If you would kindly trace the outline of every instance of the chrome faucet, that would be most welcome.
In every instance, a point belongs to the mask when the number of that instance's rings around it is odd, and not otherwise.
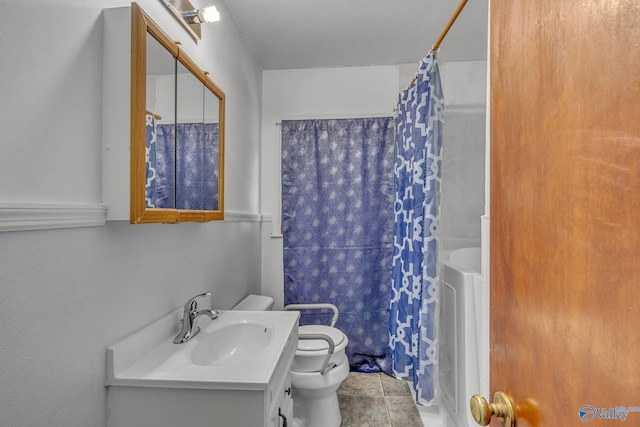
[[[199,316],[204,315],[208,316],[213,320],[218,317],[218,312],[210,309],[198,310],[198,299],[211,296],[210,291],[196,296],[188,300],[184,307],[184,316],[182,320],[182,328],[180,332],[176,337],[173,342],[177,344],[185,343],[195,336],[200,330],[195,324]]]

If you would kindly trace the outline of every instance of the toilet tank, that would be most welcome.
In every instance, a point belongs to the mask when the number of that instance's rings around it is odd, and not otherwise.
[[[273,298],[267,296],[257,295],[249,295],[245,298],[233,308],[233,310],[256,311],[270,311],[274,304]]]

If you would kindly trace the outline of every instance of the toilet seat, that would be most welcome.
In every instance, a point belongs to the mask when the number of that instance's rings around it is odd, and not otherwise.
[[[293,426],[298,427],[338,427],[342,424],[337,393],[337,389],[349,373],[349,363],[345,350],[349,340],[346,334],[334,327],[338,319],[338,308],[332,304],[322,303],[320,304],[290,304],[283,309],[288,310],[317,309],[331,309],[333,313],[330,326],[318,325],[311,325],[299,326],[299,336],[311,336],[310,339],[299,339],[297,349],[291,366],[291,388],[294,404],[293,417]],[[246,310],[266,310],[271,309],[274,300],[269,297],[250,295],[235,308]],[[330,346],[328,342],[323,339],[316,339],[318,335],[328,337],[334,344],[333,354],[328,358]]]
[[[332,355],[327,359],[329,351],[329,343],[321,339],[298,339],[298,345],[292,365],[292,372],[320,372],[325,367],[330,364],[338,365],[347,360],[345,349],[349,341],[347,336],[340,330],[334,327],[322,325],[307,325],[299,327],[299,335],[324,335],[329,337],[334,343],[334,350]]]
[[[341,331],[334,327],[322,325],[307,325],[299,327],[299,335],[315,335],[320,334],[329,336],[333,342],[335,347],[334,352],[341,350],[346,346],[345,340],[347,336]],[[325,355],[328,350],[330,345],[324,340],[314,340],[299,340],[297,348],[298,350],[297,354],[304,355],[313,355],[318,354],[315,352],[321,352]]]

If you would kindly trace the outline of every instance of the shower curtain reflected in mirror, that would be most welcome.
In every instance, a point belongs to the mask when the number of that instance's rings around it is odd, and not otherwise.
[[[353,370],[364,372],[390,371],[388,352],[388,336],[391,264],[393,249],[393,179],[394,119],[387,118],[282,121],[282,215],[284,254],[285,304],[328,302],[338,306],[340,315],[337,325],[348,337],[347,355]],[[302,312],[301,324],[329,324],[330,315]]]
[[[219,158],[219,150],[218,137],[219,127],[217,123],[178,123],[177,128],[172,124],[158,124],[152,114],[146,114],[146,168],[147,172],[146,191],[146,207],[153,208],[199,210],[218,210]],[[179,142],[176,147],[176,138]]]
[[[392,277],[391,321],[389,346],[393,363],[393,375],[412,382],[418,404],[430,405],[434,403],[436,348],[436,333],[435,324],[438,271],[438,228],[440,209],[441,158],[444,104],[437,62],[431,54],[420,62],[416,81],[411,87],[400,94],[398,107],[395,168],[394,247]]]

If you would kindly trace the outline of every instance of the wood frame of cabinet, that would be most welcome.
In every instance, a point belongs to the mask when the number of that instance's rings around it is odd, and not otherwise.
[[[131,224],[148,223],[204,222],[224,219],[224,155],[225,93],[213,81],[206,72],[202,71],[194,61],[172,40],[166,34],[136,3],[132,3],[131,8],[132,23],[131,28],[131,125],[130,136],[131,140],[130,159],[130,220]],[[150,208],[146,206],[146,134],[145,127],[146,105],[146,40],[147,32],[155,39],[194,76],[219,99],[219,128],[218,141],[219,147],[218,210],[193,210]]]

